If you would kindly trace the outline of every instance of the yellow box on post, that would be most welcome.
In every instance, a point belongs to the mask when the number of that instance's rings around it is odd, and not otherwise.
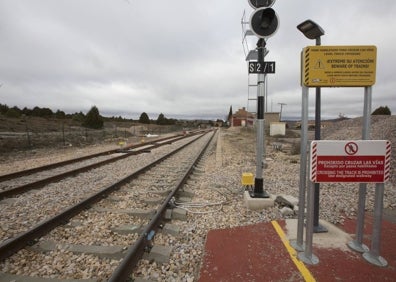
[[[242,173],[242,179],[241,181],[243,186],[253,186],[254,184],[254,178],[252,173]]]

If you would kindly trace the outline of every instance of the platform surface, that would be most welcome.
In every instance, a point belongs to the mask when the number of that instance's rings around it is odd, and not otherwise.
[[[382,224],[381,249],[380,254],[389,264],[385,267],[378,267],[367,262],[360,253],[350,250],[344,243],[355,236],[356,220],[346,219],[343,225],[334,226],[329,234],[322,235],[314,234],[313,252],[319,259],[319,263],[315,265],[307,265],[297,259],[294,249],[286,247],[290,237],[296,237],[296,232],[291,226],[297,224],[289,221],[277,221],[227,229],[211,230],[208,234],[205,249],[205,255],[200,272],[200,282],[219,281],[360,281],[396,281],[396,222],[390,218],[384,217]],[[371,246],[372,216],[366,215],[364,237],[364,243],[369,247]]]

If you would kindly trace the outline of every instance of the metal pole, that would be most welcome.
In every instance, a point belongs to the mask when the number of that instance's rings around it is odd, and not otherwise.
[[[64,122],[62,124],[62,134],[63,146],[66,146],[65,137],[65,135]]]
[[[366,196],[367,184],[365,183],[360,183],[359,186],[358,211],[357,219],[356,232],[355,240],[348,242],[348,246],[352,249],[361,253],[366,252],[370,249],[363,243],[363,239],[365,210],[365,200]],[[362,133],[362,140],[370,140],[370,133],[371,121],[370,117],[371,115],[372,93],[372,87],[365,87],[364,96],[363,122]]]
[[[314,190],[315,186],[313,182],[309,181],[309,186],[307,198],[307,212],[306,235],[306,241],[305,248],[304,252],[300,252],[297,257],[304,262],[313,265],[319,263],[319,259],[312,253],[313,237],[313,214]]]
[[[314,208],[313,223],[314,233],[316,233],[329,232],[326,228],[319,224],[319,210],[320,188],[320,184],[315,182],[314,187]],[[316,87],[315,108],[315,140],[321,140],[321,89],[320,87]],[[320,46],[321,44],[321,37],[319,36],[317,37],[316,38],[316,46]]]
[[[283,104],[280,104],[281,108],[280,106],[280,117],[279,118],[281,122],[282,120],[282,110]]]
[[[378,266],[384,267],[388,265],[387,261],[382,257],[380,255],[381,227],[382,219],[383,205],[384,183],[377,183],[375,192],[374,213],[373,231],[372,233],[371,250],[364,253],[363,256],[367,261]]]
[[[283,106],[288,104],[284,103],[278,103],[280,106],[280,116],[279,120],[282,121],[282,114]]]
[[[304,219],[305,201],[306,179],[307,158],[307,154],[308,118],[309,92],[309,88],[305,86],[302,86],[302,103],[301,126],[301,131],[300,154],[300,175],[299,190],[298,217],[297,236],[297,240],[291,242],[291,246],[298,251],[303,251],[304,249],[303,241]]]
[[[25,125],[27,137],[28,148],[29,147],[33,146],[32,145],[31,138],[30,139],[29,129],[27,123],[27,121]]]
[[[264,191],[263,174],[264,164],[263,159],[265,142],[264,137],[264,109],[265,103],[264,99],[265,89],[265,74],[260,73],[258,74],[257,99],[257,129],[256,152],[256,170],[255,183],[253,193],[250,193],[251,197],[258,198],[269,198],[269,195]],[[264,39],[260,39],[257,43],[258,53],[258,62],[264,62],[265,50],[266,43]]]
[[[268,97],[268,76],[266,73],[264,76],[265,90],[264,94],[265,96],[264,101],[265,109],[263,113],[263,154],[263,167],[264,169],[267,168],[266,158],[266,154],[265,135],[265,113],[269,111],[267,111]],[[264,62],[266,54],[268,54],[269,51],[266,49],[264,49],[263,60]],[[264,110],[264,105],[263,108]],[[269,195],[268,196],[269,198]]]
[[[265,112],[268,112],[268,77],[269,76],[265,75]],[[265,57],[265,54],[264,55]]]

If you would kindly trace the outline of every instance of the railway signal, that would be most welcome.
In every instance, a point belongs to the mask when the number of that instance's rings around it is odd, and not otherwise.
[[[277,31],[279,24],[278,17],[276,13],[271,7],[275,2],[275,0],[248,0],[249,4],[255,9],[250,18],[250,27],[252,31],[257,37],[262,38],[267,38],[273,35]]]
[[[269,52],[266,48],[266,39],[271,36],[277,31],[279,23],[278,17],[275,11],[271,8],[276,0],[248,0],[248,2],[254,10],[251,15],[249,23],[252,33],[258,37],[257,48],[258,57],[256,62],[250,62],[248,67],[249,73],[258,73],[257,84],[257,129],[256,164],[256,174],[254,184],[254,190],[249,192],[252,198],[269,198],[269,194],[264,191],[263,169],[266,167],[262,157],[265,155],[264,124],[265,94],[266,74],[271,73],[275,73],[275,62],[264,62],[265,55]]]
[[[255,9],[263,7],[271,7],[275,2],[275,0],[248,0],[248,2],[253,9]]]

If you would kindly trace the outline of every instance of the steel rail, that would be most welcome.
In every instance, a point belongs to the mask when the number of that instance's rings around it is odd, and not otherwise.
[[[173,142],[187,137],[184,136],[176,138],[173,138],[167,142],[162,142],[168,139],[158,140],[154,142],[146,143],[142,145],[131,147],[131,149],[138,148],[144,146],[151,145],[151,147],[143,149],[139,151],[126,151],[127,149],[121,152],[118,148],[115,153],[119,152],[124,153],[124,155],[118,156],[105,160],[92,164],[82,167],[74,169],[33,182],[9,189],[0,191],[0,200],[9,197],[24,193],[30,190],[35,189],[41,188],[47,184],[55,182],[63,179],[70,176],[74,176],[80,173],[111,163],[128,157],[134,155],[145,152],[148,150],[156,148]]]
[[[179,181],[175,188],[170,192],[165,200],[159,209],[158,209],[153,218],[143,231],[136,242],[131,246],[129,248],[124,258],[112,275],[108,281],[113,282],[128,281],[131,274],[139,261],[143,255],[147,247],[151,242],[148,237],[152,232],[156,233],[159,228],[160,223],[163,219],[164,214],[168,206],[169,201],[172,199],[177,192],[185,183],[189,177],[197,163],[199,162],[213,138],[215,134],[213,134],[210,139],[207,143],[203,148],[198,156],[191,165],[190,167]]]
[[[170,137],[166,137],[154,140],[148,142],[131,145],[125,147],[121,149],[114,149],[97,153],[90,155],[84,156],[63,161],[49,164],[29,169],[2,175],[0,175],[0,181],[4,181],[16,178],[51,169],[77,162],[101,156],[106,155],[122,152],[126,150],[135,149],[144,146],[153,144],[164,141],[169,139],[172,140],[177,140],[185,137],[183,136],[176,138],[181,135],[177,135]]]
[[[206,135],[202,133],[202,135],[158,159],[127,176],[115,183],[105,188],[71,207],[66,209],[62,212],[46,220],[25,232],[0,244],[0,260],[3,260],[9,257],[26,246],[34,244],[38,238],[43,236],[58,226],[64,224],[83,210],[106,197],[111,193],[119,189],[124,184],[130,181],[154,166],[173,155],[192,143]]]

